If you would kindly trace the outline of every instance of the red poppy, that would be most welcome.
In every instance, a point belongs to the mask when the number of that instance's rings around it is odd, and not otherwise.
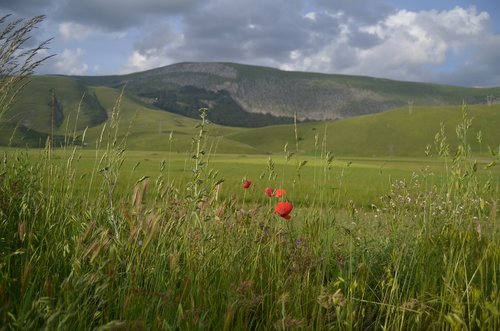
[[[293,204],[287,201],[282,201],[284,202],[279,202],[276,206],[274,212],[275,213],[282,217],[286,219],[290,219],[290,215],[289,215],[293,208]]]
[[[248,188],[251,186],[252,181],[250,180],[244,180],[242,186],[243,184],[243,188],[247,189]]]
[[[270,187],[266,187],[265,190],[265,194],[267,197],[271,197],[273,195],[274,191],[274,189]]]
[[[276,189],[274,193],[277,198],[278,198],[285,195],[286,194],[286,190],[282,189]]]

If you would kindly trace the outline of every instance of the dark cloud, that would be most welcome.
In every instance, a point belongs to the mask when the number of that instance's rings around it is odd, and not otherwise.
[[[117,30],[121,30],[143,24],[149,19],[164,16],[170,16],[184,14],[195,8],[204,2],[203,0],[170,0],[166,1],[162,0],[108,0],[104,1],[100,0],[87,0],[83,1],[69,0],[61,0],[55,15],[57,19],[63,21],[71,21],[84,24],[89,24],[108,29],[113,31]]]
[[[19,0],[15,1],[11,0],[0,0],[0,6],[1,12],[5,12],[5,14],[11,13],[20,16],[26,17],[47,14],[53,6],[53,3],[49,2],[42,1],[36,0]]]
[[[0,0],[0,9],[14,13],[26,16],[45,14],[51,18],[54,22],[62,22],[66,21],[90,25],[112,31],[122,30],[143,24],[149,19],[163,16],[182,15],[206,2],[202,0],[109,0],[54,0],[50,1],[34,0]]]
[[[141,38],[134,43],[134,49],[140,51],[144,51],[161,48],[172,43],[176,38],[177,33],[169,21],[163,21],[156,24],[147,26],[142,33]]]
[[[302,15],[303,1],[251,1],[213,1],[183,17],[182,25],[183,43],[182,47],[171,51],[176,58],[206,60],[216,59],[225,60],[255,62],[259,59],[268,58],[284,58],[292,51],[308,43],[307,19]]]

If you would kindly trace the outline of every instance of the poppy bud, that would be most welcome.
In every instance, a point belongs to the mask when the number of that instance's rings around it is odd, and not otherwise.
[[[252,180],[244,180],[242,185],[244,189],[245,188],[246,189],[250,187],[252,182],[250,181]]]

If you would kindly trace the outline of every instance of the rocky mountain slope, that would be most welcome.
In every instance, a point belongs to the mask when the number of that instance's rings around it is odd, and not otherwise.
[[[471,104],[486,103],[487,96],[493,94],[500,95],[500,89],[483,89],[398,81],[368,77],[284,71],[271,68],[228,63],[180,63],[139,73],[121,76],[95,77],[79,77],[90,84],[104,85],[117,88],[127,84],[126,90],[148,103],[183,115],[186,96],[198,101],[196,105],[211,108],[225,108],[224,114],[233,111],[288,117],[292,117],[297,114],[298,119],[320,120],[345,118],[359,115],[379,112],[403,106],[442,105],[458,104],[464,101]],[[188,103],[190,107],[196,106]]]

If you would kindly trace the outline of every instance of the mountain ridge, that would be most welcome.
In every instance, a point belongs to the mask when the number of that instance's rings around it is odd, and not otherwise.
[[[47,141],[52,141],[56,147],[68,144],[82,145],[91,148],[102,146],[102,140],[116,135],[107,133],[111,127],[116,128],[117,141],[126,141],[126,149],[137,150],[170,151],[184,154],[192,148],[192,141],[199,133],[200,118],[193,119],[160,109],[126,93],[119,88],[93,85],[71,77],[61,76],[39,77],[34,76],[27,89],[22,91],[14,107],[0,120],[0,145],[23,147],[44,147]],[[212,123],[207,128],[210,150],[218,153],[247,154],[283,154],[283,146],[287,145],[300,154],[316,154],[320,145],[323,151],[329,150],[338,155],[377,156],[422,156],[427,145],[432,144],[442,122],[446,127],[446,132],[452,133],[462,118],[461,105],[425,107],[417,105],[413,107],[407,105],[394,110],[336,120],[312,122],[251,128],[224,126]],[[469,116],[473,119],[471,146],[474,152],[486,153],[489,146],[498,146],[500,133],[497,129],[500,118],[500,104],[492,105],[471,105],[468,109]],[[113,109],[120,113],[114,118],[119,120],[119,125],[109,125]],[[51,111],[59,118],[51,121]],[[454,146],[453,134],[451,134],[449,143]],[[481,142],[476,141],[474,135],[481,136]],[[244,113],[245,120],[250,116]]]
[[[109,120],[110,107],[95,95],[95,87],[104,87],[110,91],[118,92],[122,90],[127,97],[136,101],[142,111],[148,109],[157,110],[198,119],[198,108],[209,108],[208,119],[214,123],[230,127],[257,127],[298,122],[308,120],[335,120],[382,112],[406,106],[410,111],[413,107],[446,106],[456,106],[465,102],[469,104],[484,104],[488,101],[498,103],[500,88],[472,88],[426,83],[397,81],[381,78],[332,74],[285,71],[274,68],[233,63],[213,62],[183,62],[167,66],[124,75],[94,76],[74,76],[56,75],[34,76],[19,96],[18,101],[2,120],[6,128],[19,127],[24,132],[31,132],[33,139],[43,140],[50,132],[62,134],[70,127],[80,131],[98,126]]]
[[[320,120],[337,119],[384,111],[411,104],[423,106],[459,104],[463,101],[470,104],[486,103],[487,94],[500,94],[500,88],[473,88],[431,83],[401,81],[365,76],[357,76],[311,72],[285,71],[274,68],[226,62],[183,62],[131,74],[96,77],[82,76],[77,78],[92,84],[97,83],[116,88],[126,85],[138,98],[154,99],[154,94],[167,93],[176,94],[179,87],[191,86],[216,93],[224,90],[243,111],[250,113],[269,114],[275,116],[292,117],[296,114],[299,119]],[[161,108],[166,108],[159,104],[155,104]]]

